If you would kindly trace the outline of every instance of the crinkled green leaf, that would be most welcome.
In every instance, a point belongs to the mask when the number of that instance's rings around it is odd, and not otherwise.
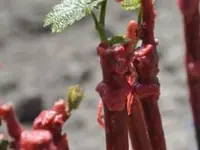
[[[131,11],[137,9],[139,9],[141,5],[141,0],[123,0],[121,3],[121,5],[124,10]],[[156,0],[152,0],[154,4],[155,1]]]
[[[96,7],[102,2],[105,0],[63,0],[61,3],[53,7],[53,10],[47,14],[46,19],[45,17],[44,27],[47,26],[51,25],[52,32],[61,32],[67,27],[71,25],[77,21],[82,19],[84,17],[91,13],[92,10]]]
[[[130,40],[129,39],[122,36],[116,36],[112,37],[112,38],[108,40],[108,43],[111,45],[122,43],[128,43]]]
[[[130,11],[140,8],[141,4],[141,0],[123,0],[121,3],[122,8],[125,10]]]

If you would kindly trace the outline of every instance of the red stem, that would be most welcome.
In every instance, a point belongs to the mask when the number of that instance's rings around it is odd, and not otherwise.
[[[129,131],[130,140],[132,145],[132,149],[137,150],[152,150],[151,144],[149,136],[147,129],[146,120],[145,120],[143,108],[140,99],[139,99],[136,97],[135,96],[136,92],[130,92],[127,98],[128,127]],[[126,34],[125,36],[131,40],[126,46],[126,51],[132,51],[132,45],[134,45],[137,41],[138,40],[137,37],[138,24],[135,20],[131,20],[128,24]],[[130,69],[129,75],[127,79],[127,81],[130,85],[132,88],[136,82],[137,78],[136,68],[134,67],[130,67],[131,71]],[[132,54],[130,58],[130,62],[132,62]],[[143,91],[142,94],[144,93]]]
[[[105,124],[105,128],[106,142],[106,149],[109,150],[128,150],[128,139],[127,118],[127,114],[126,109],[124,109],[121,111],[109,111],[106,105],[104,105]]]
[[[154,31],[154,25],[156,13],[154,9],[154,6],[152,0],[142,0],[142,9],[143,13],[142,14],[144,26],[143,33],[143,40],[142,38],[144,45],[150,44],[154,45],[155,44]]]
[[[144,115],[143,109],[141,103],[139,99],[135,98],[133,101],[131,109],[131,113],[128,118],[129,119],[128,121],[129,131],[132,147],[135,150],[152,150],[151,141],[150,143],[149,135],[147,129],[146,121]]]
[[[199,69],[200,65],[200,48],[200,23],[199,4],[199,0],[189,0],[191,1],[183,0],[179,0],[178,3],[179,6],[183,16],[185,42],[186,46],[185,59],[185,64],[188,78],[189,98],[192,109],[194,121],[196,132],[196,136],[198,145],[198,149],[200,150],[200,95],[199,91],[200,87],[200,73]]]
[[[114,61],[115,51],[112,47],[108,47],[103,44],[100,44],[100,45],[97,50],[98,50],[98,54],[100,57],[102,71],[103,77],[103,81],[98,85],[96,89],[99,93],[102,99],[103,104],[104,108],[105,131],[106,139],[106,150],[128,150],[128,139],[127,114],[125,105],[127,96],[127,92],[129,85],[123,75],[122,76],[113,72],[113,67],[112,65]]]
[[[141,99],[144,110],[144,113],[147,124],[153,150],[166,150],[166,146],[164,136],[161,117],[159,109],[157,100],[151,96]],[[142,0],[143,20],[144,25],[143,32],[143,38],[142,36],[143,45],[151,44],[153,45],[153,49],[151,54],[149,54],[154,60],[158,56],[156,48],[157,43],[155,42],[154,33],[154,25],[156,13],[154,9],[154,6],[152,0]],[[154,76],[144,77],[142,74],[138,73],[139,75],[139,82],[142,84],[157,84],[159,87],[159,82],[156,76]],[[156,67],[158,64],[158,59],[155,65]]]
[[[25,130],[23,128],[22,126],[18,120],[17,120],[14,110],[13,106],[11,104],[7,104],[3,105],[4,104],[0,105],[0,117],[1,115],[3,119],[6,123],[8,132],[10,136],[16,140],[19,140],[20,138],[21,133]]]

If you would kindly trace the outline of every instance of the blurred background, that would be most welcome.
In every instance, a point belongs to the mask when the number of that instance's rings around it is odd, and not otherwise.
[[[51,0],[0,0],[0,60],[4,65],[0,72],[0,92],[1,102],[11,102],[15,106],[18,118],[27,128],[31,127],[32,120],[37,116],[42,109],[46,109],[52,106],[53,102],[59,98],[66,98],[67,87],[72,84],[80,84],[85,90],[86,97],[78,110],[74,112],[71,118],[67,123],[64,130],[68,133],[71,150],[101,150],[105,149],[104,132],[98,125],[96,121],[96,108],[98,103],[99,97],[95,90],[96,86],[101,79],[101,72],[95,48],[99,41],[92,22],[91,17],[87,17],[74,25],[61,34],[51,34],[50,30],[42,27],[45,16],[51,9],[53,5],[59,3],[59,1]],[[159,102],[160,108],[162,115],[168,150],[196,150],[195,142],[193,134],[192,122],[189,104],[187,100],[188,98],[186,79],[183,60],[184,49],[181,17],[176,5],[175,0],[156,0],[156,7],[158,15],[156,22],[156,36],[159,40],[160,67],[161,71],[159,75],[161,86],[161,94]],[[107,31],[108,35],[119,34],[123,34],[129,20],[136,19],[135,14],[131,12],[125,12],[120,9],[119,4],[114,3],[114,0],[109,0],[107,20]],[[0,129],[0,131],[5,131],[5,124]]]

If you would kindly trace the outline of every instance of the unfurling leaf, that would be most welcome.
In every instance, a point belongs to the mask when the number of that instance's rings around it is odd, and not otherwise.
[[[108,40],[109,45],[112,45],[124,43],[127,43],[131,40],[122,36],[115,36],[113,37],[112,38]]]
[[[77,21],[82,19],[84,17],[91,13],[92,10],[96,7],[102,2],[105,0],[63,0],[61,3],[53,7],[53,10],[47,14],[46,19],[45,17],[44,27],[47,26],[51,25],[52,32],[57,32],[55,33],[61,32],[67,27],[71,25]]]
[[[141,0],[123,0],[121,3],[121,5],[124,10],[131,11],[137,9],[139,9],[141,6]],[[152,0],[153,4],[155,1],[156,0]]]
[[[84,96],[84,92],[80,87],[79,85],[72,85],[74,86],[70,86],[68,89],[68,102],[70,111],[74,109],[77,109],[79,106]]]
[[[140,8],[141,4],[141,0],[123,0],[121,3],[122,8],[125,10],[130,11]]]

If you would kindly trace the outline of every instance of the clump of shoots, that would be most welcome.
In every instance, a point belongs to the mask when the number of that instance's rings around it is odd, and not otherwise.
[[[50,150],[69,150],[68,139],[66,133],[62,134],[62,129],[64,124],[69,118],[71,115],[71,111],[77,109],[81,102],[83,98],[83,90],[77,85],[69,87],[69,91],[68,100],[61,99],[55,102],[53,106],[49,110],[44,110],[37,116],[33,122],[32,129],[28,130],[24,129],[20,122],[17,119],[14,108],[12,104],[0,104],[0,116],[6,123],[8,134],[13,138],[12,142],[6,139],[3,134],[0,134],[0,149],[3,150],[11,149],[16,150],[39,150],[43,149]]]
[[[44,26],[50,25],[53,32],[61,32],[69,26],[88,15],[92,17],[94,22],[95,28],[99,35],[100,43],[97,47],[97,53],[100,59],[100,63],[102,71],[102,80],[98,85],[96,89],[100,96],[101,97],[98,115],[97,119],[102,126],[105,127],[106,141],[106,150],[128,150],[128,132],[129,132],[134,150],[166,150],[160,115],[157,103],[160,92],[160,86],[157,78],[158,68],[158,60],[156,48],[157,43],[154,38],[154,27],[155,11],[153,5],[154,0],[114,0],[120,4],[122,9],[129,11],[138,10],[138,16],[137,21],[131,20],[127,28],[127,34],[118,36],[107,37],[105,30],[106,18],[107,0],[63,0],[60,4],[56,5],[51,12],[47,14],[45,21]],[[71,109],[77,108],[81,98],[82,100],[82,95],[80,90],[76,93],[76,88],[69,89],[68,102]],[[142,41],[142,45],[138,45],[138,41]],[[104,115],[102,115],[102,108],[104,108]],[[158,138],[160,143],[155,144]],[[74,102],[75,106],[70,103]]]

